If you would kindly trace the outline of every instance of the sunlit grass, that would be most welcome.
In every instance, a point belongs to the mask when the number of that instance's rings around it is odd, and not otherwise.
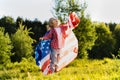
[[[3,80],[7,79],[12,80],[120,80],[120,60],[116,59],[110,59],[106,58],[102,60],[93,60],[81,59],[77,59],[75,60],[70,64],[66,67],[64,68],[60,71],[56,73],[49,75],[46,76],[42,74],[42,73],[36,65],[34,60],[30,61],[25,59],[26,60],[24,60],[20,63],[16,63],[12,64],[14,63],[9,64],[5,67],[1,68],[0,66],[0,80],[2,80],[3,78]]]

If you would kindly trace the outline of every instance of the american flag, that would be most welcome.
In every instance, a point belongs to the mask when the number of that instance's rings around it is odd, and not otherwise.
[[[68,25],[70,27],[66,32],[68,35],[65,40],[65,44],[61,51],[59,59],[57,66],[58,66],[57,71],[59,71],[64,67],[66,66],[76,58],[78,53],[78,41],[72,30],[73,29],[77,26],[80,21],[76,14],[75,13],[71,13],[69,17],[68,23],[65,25]],[[43,74],[48,75],[46,74],[51,74],[52,72],[50,70],[50,57],[51,51],[50,44],[50,40],[42,40],[44,41],[40,41],[35,50],[35,55],[36,63],[40,68],[42,70]]]
[[[50,44],[50,40],[44,40],[40,41],[35,50],[35,55],[36,63],[40,68],[44,75],[45,74],[49,74],[50,72],[49,73],[50,63],[50,55],[51,51]]]

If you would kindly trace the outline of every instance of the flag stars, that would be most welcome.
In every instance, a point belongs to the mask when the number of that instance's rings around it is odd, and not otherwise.
[[[45,53],[48,53],[48,51],[45,51]]]
[[[46,48],[47,49],[49,49],[48,45]]]
[[[47,44],[50,45],[50,43]]]

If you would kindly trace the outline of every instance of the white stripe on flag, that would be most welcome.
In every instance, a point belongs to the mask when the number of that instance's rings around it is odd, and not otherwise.
[[[76,45],[77,47],[76,41],[71,41],[73,42],[69,43],[69,45],[64,47],[63,49],[62,47],[62,52],[64,52],[64,51],[69,49],[70,48],[74,45]]]
[[[44,57],[41,61],[41,66],[43,66],[43,65],[46,61],[50,59],[50,54],[46,54],[48,55]]]
[[[61,60],[60,58],[58,65],[57,63],[58,67],[57,71],[58,71],[62,68],[67,65],[73,60],[77,57],[77,56],[78,55],[73,52],[70,53],[62,58]]]

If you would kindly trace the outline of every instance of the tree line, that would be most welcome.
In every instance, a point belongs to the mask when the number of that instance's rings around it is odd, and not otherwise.
[[[43,23],[37,20],[32,21],[27,19],[25,21],[23,18],[19,17],[15,20],[11,17],[9,16],[5,16],[0,19],[0,59],[1,57],[0,63],[4,63],[8,61],[7,60],[14,62],[16,61],[20,62],[23,57],[29,58],[27,57],[33,56],[34,58],[34,50],[39,41],[39,37],[44,35],[46,31],[46,26],[47,22],[46,21]]]

